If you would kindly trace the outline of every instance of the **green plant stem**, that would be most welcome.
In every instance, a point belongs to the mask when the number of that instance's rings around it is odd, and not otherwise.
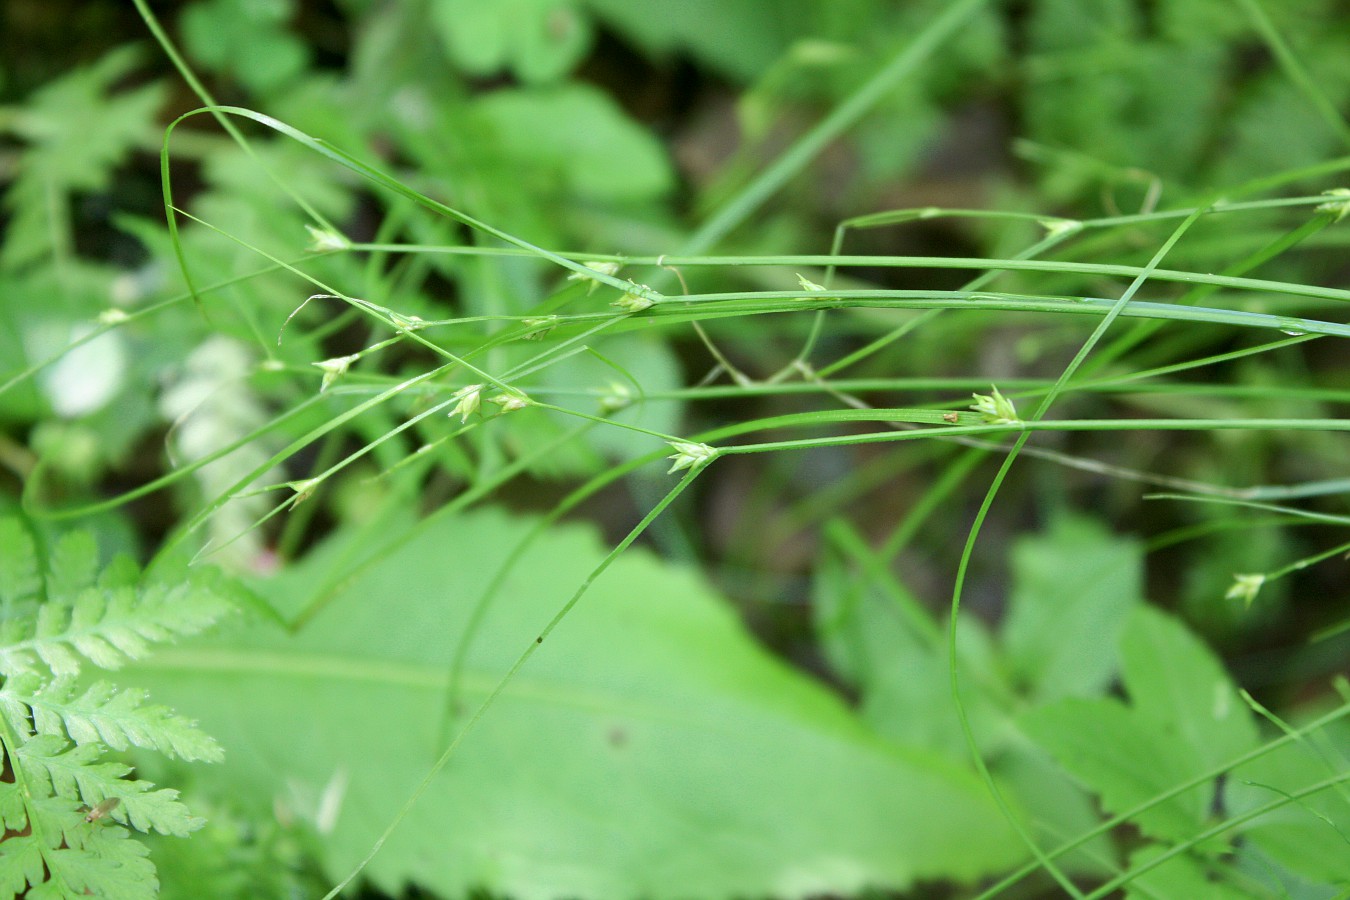
[[[1281,340],[1169,366],[1076,382],[1065,389],[1067,393],[1080,393],[1140,395],[1177,393],[1190,397],[1219,397],[1241,399],[1271,399],[1350,403],[1350,389],[1268,385],[1216,384],[1203,381],[1140,383],[1146,379],[1264,353],[1302,343],[1315,338],[1307,337]],[[986,377],[959,376],[945,377],[902,377],[821,380],[817,378],[796,382],[757,382],[743,387],[726,384],[641,392],[640,400],[706,401],[732,398],[818,394],[886,392],[941,392],[957,396],[915,406],[924,409],[943,409],[964,405],[971,391],[987,390],[991,380]],[[374,393],[395,380],[393,375],[351,374],[344,380],[349,383],[329,389],[330,396]],[[1045,378],[998,378],[1003,393],[1011,399],[1035,398],[1043,395],[1053,383]],[[534,387],[524,386],[531,396],[603,398],[606,392],[596,388]],[[308,366],[282,367],[292,373],[314,374]],[[415,392],[422,394],[438,394],[445,388],[432,385]]]
[[[193,298],[191,292],[185,292],[142,308],[124,313],[118,322],[102,323],[49,356],[17,372],[0,385],[0,396],[25,381],[79,347],[91,342],[111,331]],[[306,261],[316,259],[320,255],[309,254],[288,263],[276,263],[245,274],[224,279],[198,289],[198,295],[205,295],[249,280],[258,276],[278,271],[291,266],[297,266]]]
[[[45,865],[47,854],[53,849],[61,846],[63,842],[59,835],[54,839],[47,835],[41,817],[37,812],[37,805],[29,777],[16,751],[27,740],[15,730],[8,716],[0,716],[0,751],[8,765],[23,802],[27,824],[39,847]],[[59,885],[64,888],[65,896],[76,896],[80,893],[69,885],[56,867],[46,865],[48,879],[46,884]]]
[[[455,364],[451,363],[427,371],[398,384],[351,409],[337,415],[294,441],[238,480],[229,488],[209,503],[186,523],[165,539],[155,561],[167,558],[170,551],[194,532],[241,490],[300,450],[364,412],[399,394],[406,388],[432,379],[444,373]]]
[[[1261,248],[1234,264],[1226,267],[1221,274],[1225,277],[1241,276],[1284,253],[1325,229],[1332,221],[1333,216],[1326,214],[1317,214],[1294,230],[1280,235]],[[1131,332],[1114,341],[1112,345],[1103,349],[1084,371],[1090,371],[1102,368],[1134,347],[1148,339],[1160,327],[1158,322],[1136,326]],[[1218,284],[1200,284],[1187,291],[1177,302],[1186,305],[1195,305],[1218,289]]]
[[[168,228],[179,260],[185,262],[174,214],[176,210],[172,198],[172,181],[169,168],[171,138],[176,127],[188,119],[201,114],[226,114],[248,119],[271,129],[375,184],[424,208],[482,233],[490,235],[568,270],[623,291],[640,291],[641,287],[594,270],[522,239],[416,191],[395,178],[363,162],[351,155],[276,119],[245,108],[215,105],[182,114],[167,126],[161,151],[161,177]]]
[[[1310,511],[1274,504],[1243,499],[1197,497],[1184,494],[1151,494],[1143,499],[1160,499],[1195,502],[1203,502],[1254,509],[1282,514],[1293,519],[1299,519],[1309,522],[1332,524],[1343,526],[1350,525],[1350,516]],[[1350,480],[1338,479],[1334,483],[1339,487],[1350,489]]]
[[[922,30],[884,67],[776,160],[719,211],[703,223],[682,245],[678,253],[683,256],[700,253],[718,242],[744,221],[770,197],[784,186],[831,142],[858,121],[898,84],[917,70],[973,15],[985,4],[986,0],[956,0]]]
[[[910,595],[901,589],[887,567],[887,559],[870,548],[866,542],[846,520],[836,518],[826,526],[825,534],[829,542],[843,555],[861,568],[867,586],[882,593],[890,603],[915,639],[929,649],[940,647],[942,632],[932,615]]]
[[[593,584],[609,567],[650,525],[668,507],[680,496],[703,470],[704,466],[695,465],[684,476],[600,562],[533,640],[529,643],[443,752],[360,863],[322,899],[333,900],[366,868],[453,756],[458,748],[533,654],[577,604]]]
[[[1103,317],[1111,312],[1113,301],[1102,298],[1046,298],[1033,295],[990,294],[970,295],[960,292],[920,291],[847,291],[828,299],[805,299],[781,291],[697,295],[671,302],[615,325],[616,333],[699,320],[827,309],[955,309],[969,311],[1002,311]],[[1137,300],[1118,315],[1128,318],[1199,322],[1279,331],[1298,336],[1311,334],[1350,338],[1350,325],[1300,317],[1190,306]],[[569,317],[569,322],[608,317],[593,314]]]
[[[665,451],[656,451],[606,470],[571,492],[560,501],[517,542],[498,566],[482,591],[476,599],[465,626],[451,653],[447,694],[441,733],[443,738],[458,710],[464,671],[469,652],[477,636],[488,609],[512,570],[536,539],[568,512],[606,486],[661,458]]]
[[[1251,710],[1268,721],[1284,734],[1296,742],[1307,755],[1318,760],[1327,771],[1334,774],[1344,761],[1334,749],[1319,747],[1287,722],[1258,701],[1247,690],[1239,688],[1239,694]],[[1350,792],[1343,786],[1338,786],[1337,791],[1346,805],[1350,805]]]
[[[38,499],[46,464],[40,459],[23,487],[22,502],[25,512],[35,518],[57,521],[103,513],[165,488],[219,459],[280,429],[288,422],[321,402],[322,398],[316,395],[286,410],[269,422],[230,443],[167,474],[113,497],[75,507],[54,509],[41,506]]]
[[[1346,704],[1289,733],[1273,740],[1262,746],[1193,777],[1100,823],[1092,829],[1046,853],[1049,858],[1057,858],[1133,819],[1156,806],[1270,753],[1302,736],[1324,728],[1350,714],[1350,704]],[[1023,866],[977,896],[974,900],[991,900],[1013,885],[1038,871],[1038,863],[1032,862]]]
[[[135,6],[152,35],[188,85],[207,108],[217,106],[214,98],[182,56],[144,0],[132,0]],[[249,141],[226,116],[219,113],[212,114],[220,125],[270,180],[284,192],[316,222],[325,229],[336,233],[336,228],[285,181],[274,174],[257,155]],[[183,273],[186,279],[188,274],[185,269]]]
[[[1258,0],[1238,0],[1239,4],[1243,7],[1288,77],[1316,110],[1326,123],[1336,134],[1342,143],[1350,146],[1350,126],[1337,107],[1319,87],[1316,81],[1303,65],[1298,56],[1279,33]]]
[[[1182,841],[1147,861],[1111,879],[1088,894],[1083,900],[1100,900],[1134,879],[1191,849],[1238,826],[1327,789],[1350,781],[1350,771],[1346,771],[1292,792],[1261,806],[1232,817]]]
[[[295,507],[295,512],[286,519],[275,542],[275,552],[280,559],[290,559],[294,557],[309,525],[319,508],[318,504],[306,504]],[[322,439],[315,462],[315,468],[326,469],[334,463],[341,448],[341,437],[335,432],[329,434]]]
[[[686,266],[771,266],[778,267],[838,265],[860,267],[1042,272],[1100,277],[1137,278],[1146,268],[1131,265],[1035,259],[933,256],[857,256],[798,255],[792,256],[718,257],[668,257],[667,264]],[[1147,276],[1153,281],[1203,285],[1218,288],[1286,294],[1350,302],[1350,290],[1280,281],[1170,269],[1160,269]],[[738,295],[693,294],[667,297],[666,302],[690,302]],[[801,290],[763,294],[767,296],[802,296]],[[859,296],[868,292],[849,293],[844,296]]]
[[[910,508],[909,512],[887,539],[878,551],[879,558],[888,564],[897,557],[927,520],[965,480],[985,457],[989,451],[982,448],[969,448],[957,460],[945,468],[942,473]]]
[[[1330,419],[1300,420],[1294,419],[1108,419],[1104,420],[1075,420],[1027,421],[1016,424],[962,425],[897,432],[891,431],[831,436],[819,438],[720,446],[719,450],[726,454],[770,452],[834,446],[971,435],[1047,432],[1212,431],[1269,431],[1350,432],[1350,420]],[[919,414],[929,411],[907,411],[894,415],[885,410],[833,410],[754,420],[756,430],[790,425],[812,426],[831,422],[854,421],[916,421]]]
[[[1081,898],[1081,894],[1063,872],[1046,855],[1007,803],[987,767],[970,723],[961,694],[958,661],[958,618],[963,586],[982,526],[1011,468],[1031,434],[1025,431],[1018,436],[986,493],[965,542],[952,593],[948,643],[950,686],[959,721],[971,756],[987,787],[1006,818],[1021,837],[1038,861],[1071,896]],[[1198,209],[1178,227],[1126,290],[1063,371],[1055,384],[1045,396],[1032,417],[1032,423],[1039,423],[1069,381],[1151,273],[1191,226],[1201,218],[1202,210]]]
[[[470,488],[436,509],[423,520],[424,525],[443,517],[457,514],[487,496],[512,479],[562,447],[576,440],[593,427],[593,423],[583,422],[569,431],[538,447],[477,482]],[[314,597],[289,624],[291,631],[299,631],[307,624],[350,583],[372,567],[380,560],[404,545],[415,532],[409,532],[387,542],[356,566],[341,570],[327,579],[315,592]]]

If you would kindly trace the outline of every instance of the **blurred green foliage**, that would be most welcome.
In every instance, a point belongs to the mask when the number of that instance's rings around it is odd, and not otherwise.
[[[600,314],[610,301],[532,257],[434,253],[314,253],[311,211],[357,242],[503,249],[497,242],[415,208],[273,132],[240,120],[245,149],[202,114],[175,131],[167,167],[183,217],[177,248],[164,225],[158,156],[167,121],[202,104],[123,2],[9,2],[0,41],[0,512],[23,512],[36,535],[59,533],[51,511],[93,503],[179,472],[168,488],[85,519],[103,544],[151,556],[201,513],[197,548],[238,574],[284,573],[274,599],[358,608],[298,640],[355,667],[384,616],[403,617],[373,659],[387,668],[442,661],[444,647],[417,647],[436,605],[399,607],[419,580],[481,582],[397,553],[391,571],[410,586],[341,592],[332,548],[424,542],[487,560],[525,527],[495,512],[464,525],[390,527],[390,513],[430,512],[516,464],[526,474],[500,491],[501,505],[545,511],[575,485],[653,450],[651,434],[597,427],[537,409],[464,433],[456,416],[419,417],[440,397],[411,390],[314,439],[362,399],[445,361],[412,339],[367,355],[391,334],[314,283],[410,318],[450,321],[435,346],[502,373],[581,333],[576,324],[506,343],[504,316],[548,317],[565,305]],[[402,183],[540,246],[586,254],[670,254],[951,6],[944,0],[419,0],[199,0],[152,6],[217,101],[259,110],[374,165]],[[669,598],[661,586],[686,574],[645,558],[615,572],[616,592],[653,601],[638,614],[607,594],[609,619],[584,620],[559,678],[653,680],[702,709],[739,698],[734,718],[768,717],[763,730],[712,740],[727,710],[674,737],[623,775],[653,845],[686,848],[724,824],[742,849],[783,836],[839,855],[792,872],[781,851],[732,854],[699,885],[702,895],[821,893],[991,873],[1017,855],[1003,822],[968,790],[968,746],[951,704],[940,605],[972,510],[966,501],[937,503],[909,547],[873,557],[866,551],[950,469],[949,452],[918,459],[843,449],[710,468],[693,508],[656,524],[650,540],[668,560],[704,568],[775,649],[821,671],[860,698],[856,714],[762,654],[723,616],[702,581]],[[840,219],[897,207],[971,207],[1079,219],[1179,206],[1346,153],[1350,20],[1336,0],[1032,0],[981,6],[933,56],[714,249],[719,254],[826,252]],[[1048,848],[1147,797],[1255,745],[1253,720],[1210,652],[1181,622],[1145,608],[1146,595],[1238,659],[1237,676],[1300,722],[1313,714],[1345,643],[1304,644],[1345,617],[1341,578],[1312,571],[1264,585],[1250,611],[1224,597],[1235,573],[1270,571],[1340,540],[1332,527],[1206,505],[1140,505],[1138,484],[1080,478],[1046,465],[1006,492],[997,553],[973,572],[976,613],[958,622],[956,638],[974,736],[1013,809]],[[363,720],[359,740],[342,737],[351,692],[291,673],[268,699],[266,749],[233,774],[197,783],[216,816],[198,851],[164,847],[166,896],[209,878],[224,896],[295,896],[343,875],[405,799],[432,754],[425,696],[374,697],[368,710],[398,710],[398,725]],[[443,781],[403,843],[371,872],[379,886],[510,893],[681,894],[679,859],[618,854],[540,883],[492,855],[523,835],[545,844],[581,806],[603,832],[604,767],[559,773],[557,747],[529,740],[531,714],[512,708],[476,751],[485,790]],[[542,396],[670,435],[806,409],[788,394],[689,404],[667,394],[738,368],[753,380],[771,377],[812,335],[819,360],[835,360],[893,331],[895,316],[862,308],[812,334],[806,316],[712,319],[705,334],[635,325],[598,336],[530,382]],[[1193,390],[1067,401],[1109,415],[1330,416],[1344,401],[1350,373],[1325,342],[1196,373]],[[1285,811],[1293,831],[1192,847],[1129,888],[1133,897],[1185,896],[1195,883],[1250,897],[1263,872],[1301,900],[1345,881],[1326,822],[1350,829],[1338,795]],[[1241,487],[1342,479],[1339,436],[1220,435],[1200,444],[1141,434],[1128,440],[1068,437],[1054,449],[1184,480]],[[1085,333],[1059,320],[950,316],[848,369],[851,378],[1056,376]],[[1215,780],[1139,819],[1139,841],[1093,837],[1062,860],[1071,875],[1098,883],[1210,824],[1213,807],[1247,810],[1271,798],[1249,783],[1231,795]],[[1032,223],[934,218],[848,233],[844,252],[999,257],[1017,255],[1040,234]],[[859,769],[967,811],[988,833],[962,859],[916,852],[887,808],[858,824],[870,785]],[[1268,210],[1201,223],[1166,264],[1217,273],[1272,247],[1309,215]],[[1229,328],[1137,329],[1093,374],[1138,371],[1246,346]],[[191,683],[172,667],[145,671],[229,744],[247,749],[256,720],[220,672]],[[669,291],[795,289],[790,272],[754,267],[670,270],[634,272]],[[1345,278],[1343,227],[1256,267],[1255,276],[1313,283]],[[567,532],[528,576],[534,618],[598,556],[593,540]],[[653,465],[583,510],[612,539],[669,488]],[[1065,258],[1142,265],[1171,227],[1144,222],[1070,247]],[[319,827],[322,793],[361,764],[361,743],[398,745],[353,792],[362,807],[338,829]],[[628,610],[638,631],[710,616],[673,662],[603,630]],[[1114,297],[1115,281],[1066,272],[1005,274],[1009,290]],[[1248,779],[1287,795],[1327,773],[1280,750]],[[854,287],[957,287],[959,273],[878,268],[849,271]],[[454,803],[477,803],[465,870],[417,862],[460,823]],[[258,621],[213,643],[214,651],[283,656],[296,641]],[[368,453],[277,519],[275,493],[368,446]],[[685,805],[665,773],[685,756],[708,765],[717,789]],[[301,772],[281,788],[266,776],[297,746],[282,729],[309,714]],[[1324,314],[1327,304],[1273,293],[1242,301],[1257,313]],[[739,789],[758,776],[801,781],[801,797],[779,784],[761,811]],[[818,756],[769,767],[773,743],[824,745]],[[535,624],[492,635],[494,674]],[[527,809],[537,786],[563,796],[512,819],[497,804]],[[317,364],[352,358],[330,390]],[[1333,490],[1308,508],[1343,515]],[[1238,725],[1211,722],[1220,694]],[[1333,186],[1310,175],[1289,188],[1314,192]],[[916,402],[946,403],[949,393],[915,390]],[[493,784],[489,764],[506,760],[512,776]],[[189,298],[178,249],[203,302]],[[1109,696],[1122,672],[1130,703]],[[285,815],[265,818],[283,789]]]

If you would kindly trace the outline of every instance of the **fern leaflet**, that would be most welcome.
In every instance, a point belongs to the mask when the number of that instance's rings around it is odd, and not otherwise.
[[[134,830],[183,837],[204,824],[178,800],[178,792],[132,777],[129,765],[102,759],[105,749],[144,748],[187,760],[219,761],[224,753],[214,740],[164,706],[148,705],[144,691],[122,688],[103,680],[84,685],[77,678],[85,662],[110,670],[146,655],[155,644],[200,632],[234,608],[218,575],[195,575],[176,584],[142,583],[136,565],[122,558],[100,569],[96,543],[86,534],[67,535],[42,554],[19,520],[0,519],[0,538],[6,549],[0,570],[0,749],[14,781],[0,781],[0,895],[46,898],[103,897],[130,900],[157,897],[159,884],[146,847],[131,837]]]

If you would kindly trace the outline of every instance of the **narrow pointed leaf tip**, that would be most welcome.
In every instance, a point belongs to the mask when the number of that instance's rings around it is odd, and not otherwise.
[[[390,318],[397,329],[404,332],[409,332],[421,330],[429,324],[419,316],[415,315],[408,315],[406,316],[396,312],[389,312]]]
[[[827,289],[822,285],[808,279],[799,273],[795,273],[799,284],[803,289],[815,293],[824,293]],[[805,300],[810,298],[798,298]]]
[[[801,287],[806,290],[814,292],[825,292],[825,287],[806,278],[797,272],[796,276]]]
[[[320,477],[306,479],[293,481],[284,483],[289,488],[294,492],[294,502],[298,505],[311,497],[314,491],[323,479]]]

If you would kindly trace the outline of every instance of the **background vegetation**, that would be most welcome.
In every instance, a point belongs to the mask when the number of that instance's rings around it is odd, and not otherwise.
[[[58,897],[579,896],[1350,898],[1346,436],[1350,127],[1350,18],[1335,0],[1053,0],[944,2],[700,0],[198,0],[183,4],[10,0],[0,32],[0,813],[0,894]]]

